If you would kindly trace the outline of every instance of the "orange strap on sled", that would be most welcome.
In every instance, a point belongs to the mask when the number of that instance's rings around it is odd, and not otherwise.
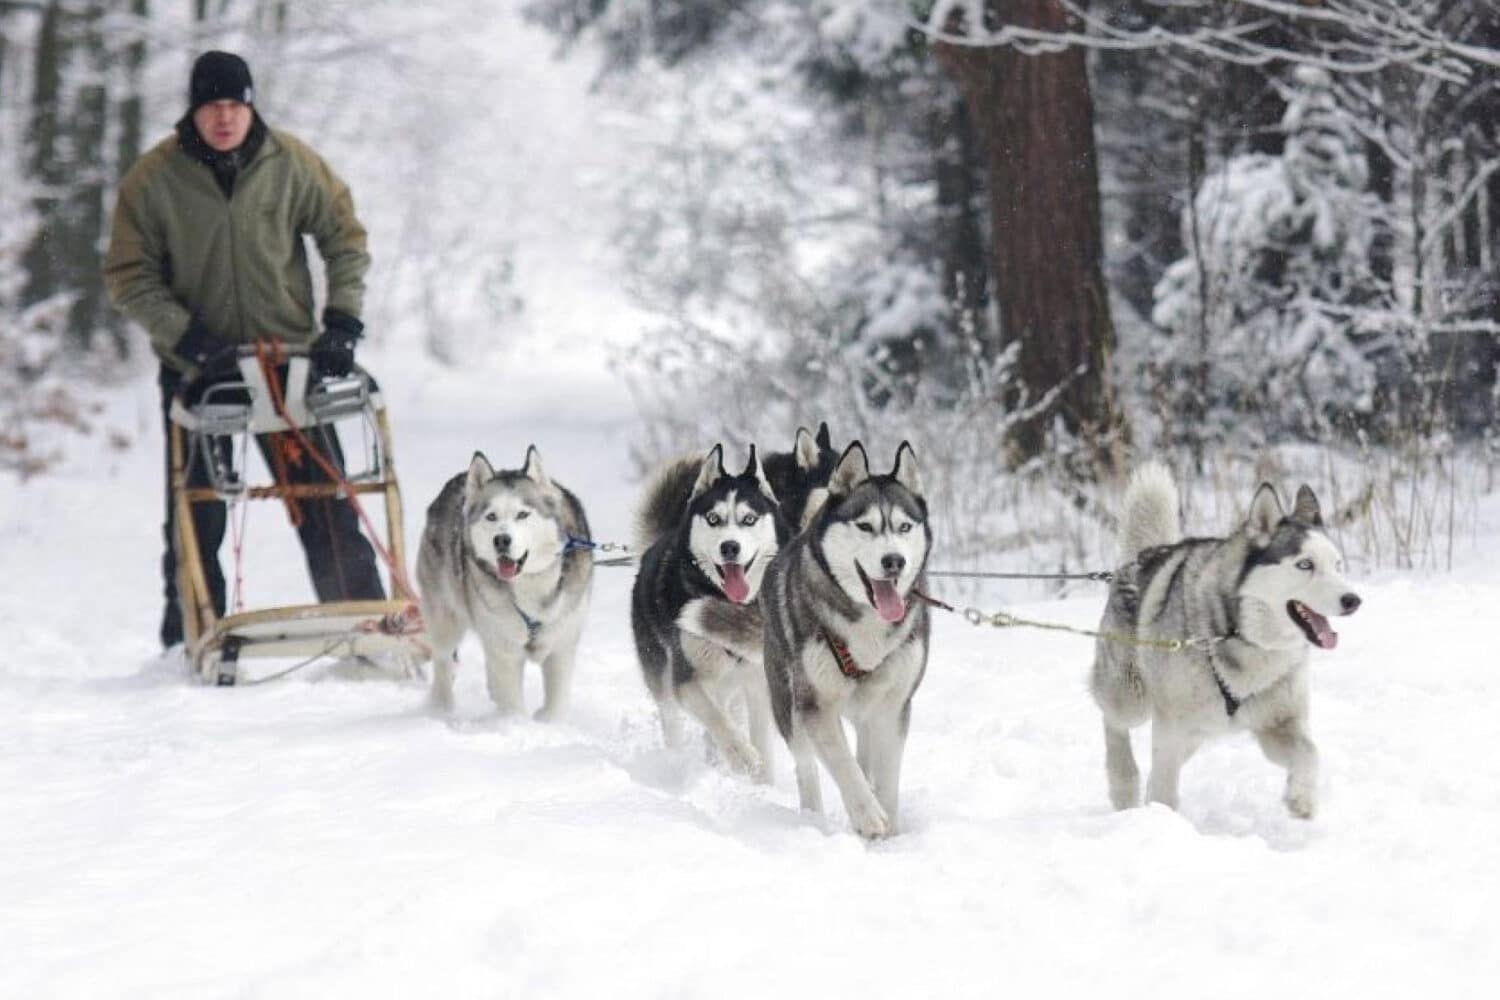
[[[286,362],[287,358],[284,346],[279,339],[261,339],[256,341],[256,357],[277,412],[287,420],[283,389],[276,368]],[[291,433],[273,433],[271,437],[270,457],[276,487],[290,487],[288,464],[301,466],[303,459],[302,448]],[[289,518],[294,527],[301,528],[304,522],[301,506],[288,488],[283,495]]]

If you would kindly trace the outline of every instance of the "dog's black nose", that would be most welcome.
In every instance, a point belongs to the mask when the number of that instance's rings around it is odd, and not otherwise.
[[[1340,599],[1341,606],[1345,615],[1351,614],[1359,608],[1361,604],[1361,598],[1357,595],[1353,593],[1345,593]]]
[[[741,548],[740,544],[736,541],[732,540],[726,540],[720,544],[720,553],[723,559],[727,561],[733,561],[738,560],[740,554]]]
[[[508,534],[503,533],[496,536],[494,540],[495,547],[499,551],[504,551],[509,549],[513,538]]]
[[[881,558],[881,568],[888,578],[897,577],[906,565],[905,556],[895,553],[888,553]]]

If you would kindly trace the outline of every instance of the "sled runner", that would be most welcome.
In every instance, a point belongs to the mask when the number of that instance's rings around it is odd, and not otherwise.
[[[180,600],[188,659],[203,681],[232,686],[239,678],[239,660],[252,657],[376,657],[414,664],[427,657],[420,615],[405,569],[402,510],[386,413],[377,383],[358,365],[347,377],[317,377],[306,354],[265,342],[240,349],[233,368],[184,385],[171,404],[171,481]],[[392,597],[379,600],[346,600],[217,614],[200,556],[201,546],[191,510],[197,503],[272,500],[288,504],[345,496],[353,505],[376,552],[386,564]],[[291,483],[277,472],[270,483],[250,484],[245,458],[253,436],[278,435],[270,447],[296,449],[323,468],[331,482]],[[343,428],[346,465],[342,473],[313,442],[317,428]],[[384,539],[358,501],[379,495],[385,508]],[[189,471],[200,457],[206,464],[208,485],[189,485]]]

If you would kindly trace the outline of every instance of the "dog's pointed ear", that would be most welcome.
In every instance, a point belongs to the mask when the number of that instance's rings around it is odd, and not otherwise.
[[[1292,518],[1302,524],[1318,528],[1323,526],[1320,505],[1316,496],[1308,485],[1304,484],[1299,487],[1295,499],[1292,514]]]
[[[1252,500],[1246,523],[1246,530],[1252,541],[1257,545],[1263,547],[1268,544],[1284,514],[1280,499],[1271,483],[1263,482],[1257,490]]]
[[[464,486],[464,498],[466,502],[472,498],[484,484],[494,478],[495,474],[492,466],[482,452],[476,451],[473,456],[467,474]]]
[[[922,496],[922,487],[914,452],[908,441],[902,441],[897,451],[892,476],[915,496]]]
[[[769,499],[778,503],[775,493],[765,475],[762,463],[758,460],[756,446],[751,443],[749,451],[749,460],[742,475],[754,478],[757,482],[759,490]]]
[[[811,471],[817,467],[820,455],[819,447],[811,432],[804,427],[798,427],[794,447],[794,456],[796,465],[804,471]]]
[[[847,447],[834,469],[828,484],[828,492],[833,495],[847,495],[859,483],[869,478],[868,458],[862,444],[856,440]]]
[[[723,450],[721,444],[716,444],[709,452],[701,463],[698,476],[689,498],[690,504],[709,490],[718,479],[725,475],[723,464]]]
[[[820,422],[818,430],[816,435],[815,442],[823,451],[832,452],[833,448],[831,442],[831,438],[827,422]]]
[[[525,476],[544,487],[550,486],[550,482],[543,468],[539,453],[535,446],[531,444],[527,451],[522,471]]]

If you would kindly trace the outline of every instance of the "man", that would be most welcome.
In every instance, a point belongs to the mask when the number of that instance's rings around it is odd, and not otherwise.
[[[290,346],[309,346],[315,371],[324,375],[348,374],[364,326],[359,318],[370,257],[348,187],[311,148],[289,134],[268,128],[255,110],[252,78],[246,62],[235,54],[210,50],[197,59],[191,71],[188,113],[177,123],[175,134],[145,153],[120,183],[104,277],[114,306],[145,329],[161,362],[159,378],[164,420],[175,392],[187,380],[224,367],[239,346],[274,336]],[[371,547],[347,499],[300,501],[299,534],[319,601],[384,597]],[[224,503],[195,503],[194,519],[216,612],[225,613],[225,586],[217,555],[227,522]],[[160,634],[164,648],[183,641],[183,624],[178,600],[169,443],[163,568],[166,603]],[[302,236],[310,234],[326,264],[328,293],[320,328],[313,314],[313,284]],[[327,482],[327,476],[305,455],[300,464],[287,466],[289,482]],[[190,486],[207,483],[205,457],[199,454],[188,471]],[[342,468],[338,443],[330,428],[319,441],[326,454]],[[269,462],[270,441],[258,441]]]

